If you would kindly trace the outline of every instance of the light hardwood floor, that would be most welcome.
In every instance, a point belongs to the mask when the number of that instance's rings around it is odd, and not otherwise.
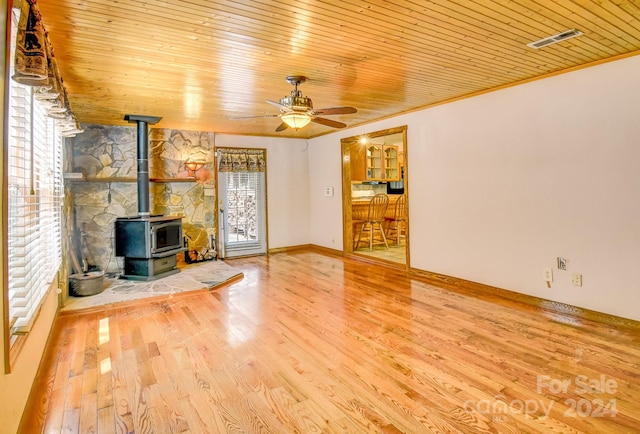
[[[390,243],[388,250],[384,245],[373,247],[372,251],[369,251],[368,247],[360,247],[353,251],[354,253],[367,256],[376,259],[394,263],[404,266],[406,263],[406,247],[403,243],[400,247]]]
[[[638,432],[640,425],[640,329],[638,323],[597,315],[603,322],[501,297],[503,292],[446,284],[447,290],[401,271],[306,249],[264,256],[226,261],[244,272],[244,280],[216,290],[91,313],[60,316],[20,432],[111,433],[257,433],[411,433],[452,432],[603,433]]]

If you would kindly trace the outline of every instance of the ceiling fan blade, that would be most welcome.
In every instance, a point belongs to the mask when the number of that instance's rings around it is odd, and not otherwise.
[[[333,107],[331,108],[325,108],[313,110],[315,114],[324,115],[347,114],[357,113],[357,109],[353,107]]]
[[[291,108],[274,101],[268,100],[266,100],[266,102],[282,110],[289,111],[291,111]]]
[[[342,128],[346,127],[346,124],[332,120],[324,118],[318,117],[312,117],[311,120],[312,122],[316,123],[335,128]]]
[[[275,131],[278,132],[286,130],[288,127],[288,125],[286,123],[282,122],[276,129]]]
[[[242,120],[246,119],[263,118],[268,118],[279,117],[279,115],[275,114],[271,114],[273,115],[261,115],[251,116],[231,117],[227,119],[232,120]]]

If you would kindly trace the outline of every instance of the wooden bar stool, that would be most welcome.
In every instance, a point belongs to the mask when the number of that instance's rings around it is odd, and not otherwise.
[[[387,194],[377,194],[370,201],[366,220],[365,220],[358,224],[357,239],[354,243],[354,251],[360,243],[363,233],[369,235],[369,250],[372,251],[374,243],[374,232],[377,230],[382,240],[374,244],[384,244],[388,250],[387,242],[383,227],[385,215],[389,200]]]
[[[390,238],[394,237],[396,240],[396,244],[399,248],[401,238],[406,238],[407,209],[406,200],[406,195],[400,195],[395,204],[394,214],[393,217],[385,217],[387,237]]]

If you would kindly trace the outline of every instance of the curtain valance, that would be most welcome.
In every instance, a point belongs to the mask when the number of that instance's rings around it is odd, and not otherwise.
[[[266,163],[264,150],[258,149],[223,148],[222,148],[217,148],[218,166],[218,170],[221,172],[264,172]]]
[[[82,132],[70,107],[66,91],[53,52],[36,0],[22,0],[20,15],[17,27],[13,80],[23,85],[34,87],[33,95],[45,108],[48,116],[56,119],[63,136],[70,137]]]

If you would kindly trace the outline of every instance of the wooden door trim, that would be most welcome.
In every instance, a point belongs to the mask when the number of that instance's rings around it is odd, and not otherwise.
[[[395,127],[341,139],[342,179],[343,235],[343,252],[356,255],[353,249],[352,203],[351,196],[351,146],[359,141],[361,137],[365,136],[370,138],[374,138],[389,135],[402,133],[403,141],[404,167],[404,192],[407,197],[407,210],[409,210],[408,169],[408,158],[407,125]],[[407,213],[406,230],[405,259],[404,269],[409,270],[410,264],[410,236],[408,211]]]

